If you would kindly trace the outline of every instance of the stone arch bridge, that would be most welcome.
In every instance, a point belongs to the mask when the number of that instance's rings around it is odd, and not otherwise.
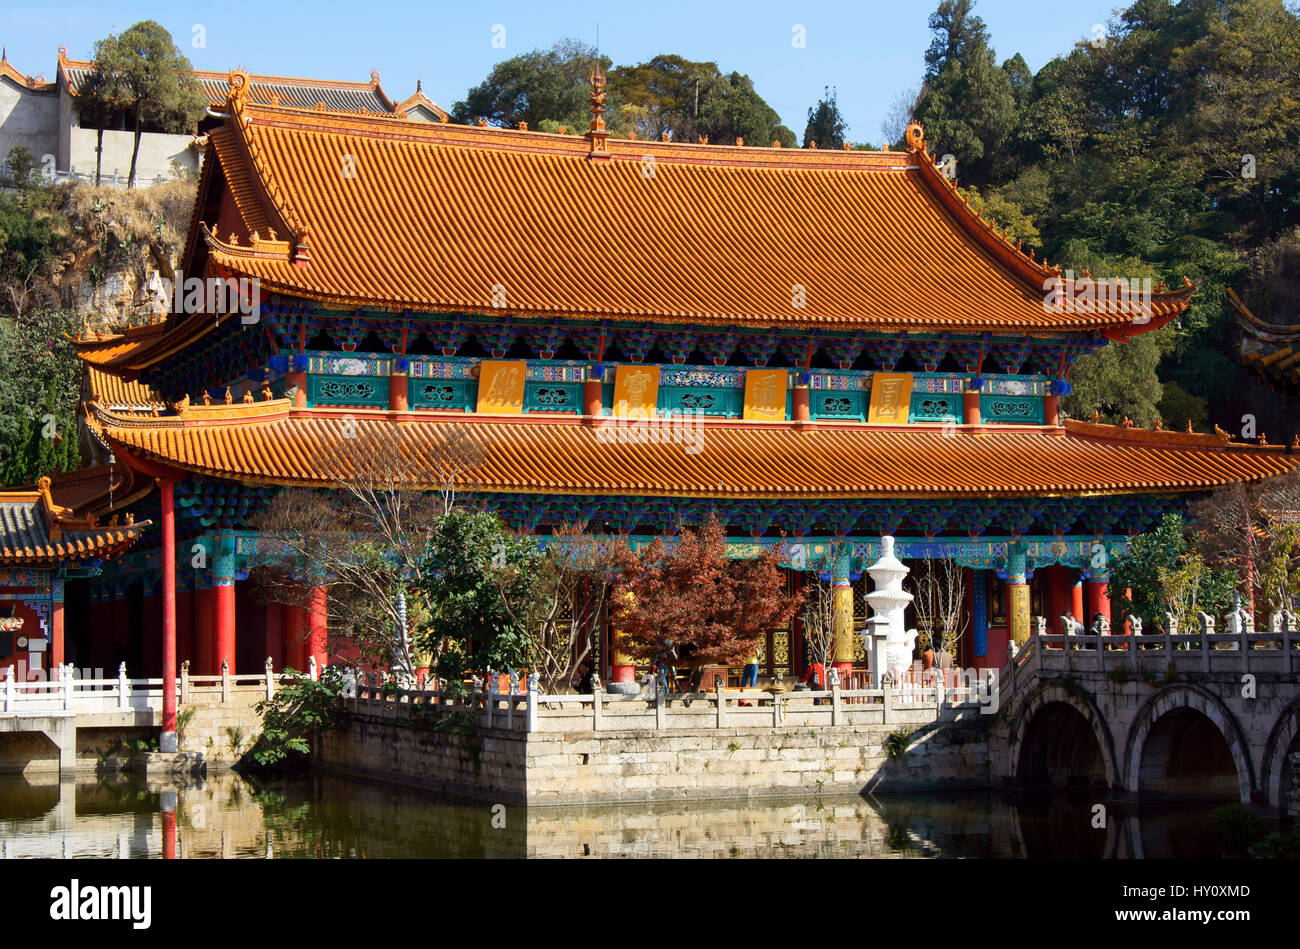
[[[1012,650],[1013,657],[999,679],[1001,706],[991,748],[993,774],[1016,787],[1104,787],[1114,794],[1144,799],[1236,796],[1242,801],[1300,814],[1300,641],[1294,614],[1276,617],[1269,632],[1255,633],[1246,623],[1236,632],[1215,633],[1209,621],[1197,632],[1167,635],[1044,635],[1042,622],[1023,645]]]

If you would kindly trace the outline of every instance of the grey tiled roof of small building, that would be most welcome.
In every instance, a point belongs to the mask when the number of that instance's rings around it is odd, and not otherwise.
[[[282,105],[312,110],[319,101],[327,110],[349,112],[361,110],[372,113],[392,114],[391,110],[376,88],[368,84],[358,84],[354,87],[342,87],[330,84],[294,83],[268,83],[254,77],[250,84],[250,96],[254,102],[269,104],[274,94]],[[216,78],[199,75],[198,79],[211,103],[218,106],[226,101],[229,85],[227,77],[223,76]],[[67,66],[65,72],[75,91],[92,71],[84,66]]]
[[[41,501],[10,501],[0,502],[0,549],[39,549],[50,545],[50,538],[44,514],[41,508]]]

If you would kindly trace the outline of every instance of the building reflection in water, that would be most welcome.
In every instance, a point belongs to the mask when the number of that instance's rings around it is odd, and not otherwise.
[[[1136,808],[1078,792],[1012,796],[989,792],[922,793],[873,797],[818,797],[740,802],[694,802],[523,809],[486,802],[443,799],[418,790],[320,774],[259,784],[229,772],[198,779],[145,780],[133,775],[80,775],[73,781],[50,776],[0,775],[0,857],[182,858],[595,857],[824,858],[1212,858],[1222,855],[1206,819],[1214,804]],[[1105,827],[1096,827],[1098,805],[1105,807]]]

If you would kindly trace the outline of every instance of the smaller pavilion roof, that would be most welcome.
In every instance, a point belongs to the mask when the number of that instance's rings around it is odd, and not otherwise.
[[[149,525],[150,521],[134,522],[131,514],[120,520],[115,515],[102,525],[93,513],[79,516],[73,508],[57,501],[54,496],[55,485],[51,478],[42,477],[34,489],[0,492],[0,565],[52,565],[59,562],[110,558],[134,544]],[[101,468],[75,473],[60,480],[60,500],[85,501],[102,493],[106,479],[101,476],[96,484],[90,477],[97,474],[111,475]]]

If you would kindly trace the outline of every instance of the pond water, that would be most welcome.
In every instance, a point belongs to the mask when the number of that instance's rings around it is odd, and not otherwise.
[[[913,793],[871,797],[814,796],[776,801],[670,803],[531,808],[443,798],[422,790],[321,774],[258,783],[228,772],[201,779],[149,781],[134,775],[80,776],[73,780],[0,774],[0,858],[49,857],[156,858],[172,853],[181,858],[585,857],[589,856],[720,857],[1033,858],[1216,858],[1224,855],[1206,820],[1215,803],[1134,807],[1083,795],[1013,796],[990,792]],[[1097,803],[1104,805],[1105,828],[1098,827]]]

